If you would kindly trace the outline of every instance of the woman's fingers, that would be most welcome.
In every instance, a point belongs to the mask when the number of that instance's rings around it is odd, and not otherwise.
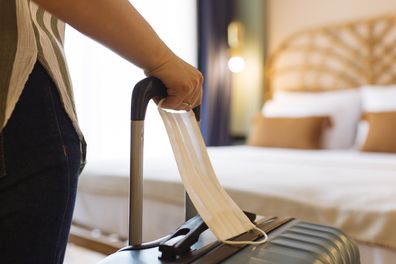
[[[192,84],[184,86],[185,87],[181,86],[173,88],[168,88],[167,90],[168,96],[164,101],[162,105],[163,107],[178,110],[189,110],[197,106],[201,103],[202,86],[199,81],[198,84]]]
[[[196,87],[191,94],[184,99],[182,103],[185,106],[190,108],[191,109],[201,104],[202,90],[201,85],[198,86],[200,87]]]

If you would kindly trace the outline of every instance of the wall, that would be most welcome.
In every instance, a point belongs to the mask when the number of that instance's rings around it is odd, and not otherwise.
[[[261,106],[262,102],[263,82],[264,84],[263,74],[265,55],[266,31],[265,12],[266,0],[234,0],[236,8],[235,19],[241,21],[245,27],[244,42],[242,53],[246,63],[245,68],[242,72],[232,75],[231,113],[230,129],[233,136],[243,136],[247,134],[251,125],[252,118]]]
[[[392,0],[268,0],[268,46],[271,51],[283,39],[292,33],[303,30],[306,28],[321,26],[333,23],[337,23],[347,21],[378,16],[391,13],[396,11],[396,1]]]

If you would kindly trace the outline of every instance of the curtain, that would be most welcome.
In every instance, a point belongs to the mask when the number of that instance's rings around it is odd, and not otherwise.
[[[233,1],[227,0],[198,0],[198,66],[204,77],[203,92],[203,100],[201,108],[201,129],[206,145],[213,146],[228,145],[230,142],[230,107],[231,85],[231,74],[227,67],[228,60],[227,27],[233,16]]]
[[[135,84],[144,77],[143,71],[120,57],[108,49],[70,27],[66,27],[65,51],[74,88],[76,107],[80,125],[88,144],[87,158],[88,162],[98,160],[129,160],[130,123],[130,108],[132,89]],[[197,66],[197,7],[196,0],[130,0],[139,11],[151,25],[164,42],[179,56],[192,65]],[[172,152],[164,126],[154,103],[150,103],[146,117],[145,128],[145,155],[157,155],[158,151],[169,153],[169,157],[172,157]]]

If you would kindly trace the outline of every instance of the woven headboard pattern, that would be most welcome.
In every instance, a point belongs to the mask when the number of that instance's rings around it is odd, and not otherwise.
[[[266,67],[266,88],[267,96],[276,90],[299,91],[322,91],[355,88],[365,84],[387,84],[396,83],[396,14],[372,19],[363,20],[315,29],[295,34],[284,41],[269,58]]]

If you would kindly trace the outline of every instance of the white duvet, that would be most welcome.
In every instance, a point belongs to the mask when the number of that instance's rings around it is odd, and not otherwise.
[[[209,155],[220,182],[243,209],[265,215],[290,216],[309,221],[338,227],[357,240],[396,249],[396,173],[396,155],[363,153],[355,151],[310,151],[260,148],[244,146],[234,146],[230,147],[209,147]],[[145,195],[149,197],[175,203],[183,203],[183,190],[173,156],[168,150],[159,150],[155,153],[149,153],[145,159],[144,175],[145,181]],[[108,195],[125,195],[128,191],[128,162],[90,163],[80,181],[80,191]]]

